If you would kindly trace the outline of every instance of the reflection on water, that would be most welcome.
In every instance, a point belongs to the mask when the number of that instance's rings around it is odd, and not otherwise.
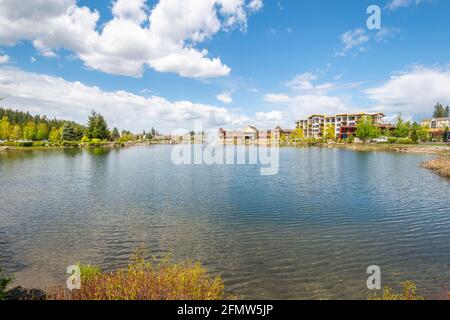
[[[229,289],[247,298],[328,299],[366,298],[366,267],[375,264],[381,266],[383,286],[408,279],[415,280],[425,294],[434,295],[450,284],[450,213],[448,197],[450,182],[417,166],[429,156],[391,153],[359,153],[342,150],[313,148],[280,150],[280,173],[275,176],[260,176],[258,166],[173,166],[170,160],[170,145],[113,150],[105,149],[70,149],[62,151],[0,152],[0,266],[16,275],[17,283],[26,286],[43,286],[64,282],[66,266],[80,261],[99,264],[110,270],[125,265],[132,249],[144,244],[152,255],[172,251],[179,260],[186,257],[202,261],[211,272],[220,273]]]

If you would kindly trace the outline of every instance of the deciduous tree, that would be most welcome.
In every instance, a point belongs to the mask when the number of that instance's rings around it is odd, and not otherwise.
[[[302,129],[301,128],[297,128],[291,133],[290,138],[292,142],[299,142],[303,140],[304,138],[304,133]]]
[[[49,136],[49,140],[53,143],[59,143],[61,139],[60,129],[53,127],[50,132]]]
[[[409,122],[405,122],[401,114],[399,114],[397,118],[396,128],[394,133],[395,135],[395,137],[401,138],[405,138],[409,137],[411,126]]]
[[[36,127],[35,123],[30,121],[24,126],[23,131],[23,138],[26,140],[35,140],[36,136]]]
[[[356,128],[356,137],[357,137],[364,142],[368,141],[367,140],[379,137],[381,133],[380,129],[374,125],[372,118],[368,116],[363,116],[358,122]]]
[[[13,140],[18,140],[22,139],[23,135],[23,132],[21,127],[17,124],[15,125],[14,125],[12,130],[11,133],[10,139]]]
[[[8,117],[4,116],[0,122],[0,139],[4,140],[8,140],[10,138],[11,130],[11,126]]]
[[[336,136],[335,131],[335,125],[329,124],[327,125],[326,125],[324,138],[326,139],[324,140],[334,140]]]

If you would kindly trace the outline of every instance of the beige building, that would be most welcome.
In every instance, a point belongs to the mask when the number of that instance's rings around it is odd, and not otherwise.
[[[382,113],[354,113],[352,114],[340,114],[329,116],[322,114],[314,114],[304,120],[300,120],[296,122],[296,127],[302,129],[306,138],[323,138],[326,130],[327,126],[333,126],[336,139],[337,138],[346,138],[346,134],[355,130],[357,122],[365,116],[371,117],[375,125],[383,125],[385,115]]]
[[[279,125],[275,129],[263,130],[259,130],[253,126],[249,126],[242,130],[231,130],[219,129],[219,138],[223,143],[228,144],[250,144],[278,142],[284,138],[289,139],[290,135],[292,134],[293,130],[289,129],[282,129]]]
[[[436,118],[432,119],[427,119],[422,121],[422,126],[427,127],[431,130],[445,130],[445,128],[450,128],[450,118]]]

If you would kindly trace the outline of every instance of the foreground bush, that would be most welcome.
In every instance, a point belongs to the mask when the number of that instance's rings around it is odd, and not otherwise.
[[[409,300],[407,301],[416,300],[423,300],[425,299],[417,294],[417,289],[415,283],[411,281],[407,281],[402,283],[403,291],[400,293],[395,293],[391,288],[387,287],[384,288],[381,296],[375,295],[369,297],[369,300]]]
[[[430,160],[422,164],[422,167],[434,171],[440,175],[448,177],[450,177],[450,157],[448,156],[446,157],[440,157],[436,159]]]
[[[55,300],[218,300],[229,299],[232,297],[225,294],[223,282],[220,277],[210,278],[206,270],[200,264],[187,261],[180,263],[172,263],[170,258],[165,258],[161,260],[154,259],[150,263],[140,256],[136,256],[126,268],[111,272],[102,272],[98,267],[81,265],[81,289],[70,292],[64,287],[60,287],[50,290],[48,298]]]
[[[0,268],[0,300],[3,300],[5,297],[6,293],[6,289],[8,285],[12,282],[12,278],[5,275],[4,275],[2,270]]]

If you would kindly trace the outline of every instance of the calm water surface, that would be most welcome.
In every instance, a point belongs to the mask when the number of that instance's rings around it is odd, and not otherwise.
[[[189,258],[201,260],[211,272],[221,274],[229,290],[246,298],[309,299],[363,299],[367,297],[366,268],[373,264],[381,266],[383,285],[395,284],[408,279],[416,281],[422,293],[433,296],[443,292],[450,284],[450,181],[417,166],[431,156],[388,153],[361,153],[344,150],[312,148],[287,148],[280,151],[280,170],[277,176],[260,176],[258,166],[174,166],[170,160],[171,146],[157,146],[116,150],[69,150],[0,153],[0,267],[15,274],[17,285],[41,287],[64,282],[66,267],[79,261],[100,264],[106,269],[114,269],[126,265],[132,249],[144,244],[151,254],[161,254],[171,251],[177,259]]]

